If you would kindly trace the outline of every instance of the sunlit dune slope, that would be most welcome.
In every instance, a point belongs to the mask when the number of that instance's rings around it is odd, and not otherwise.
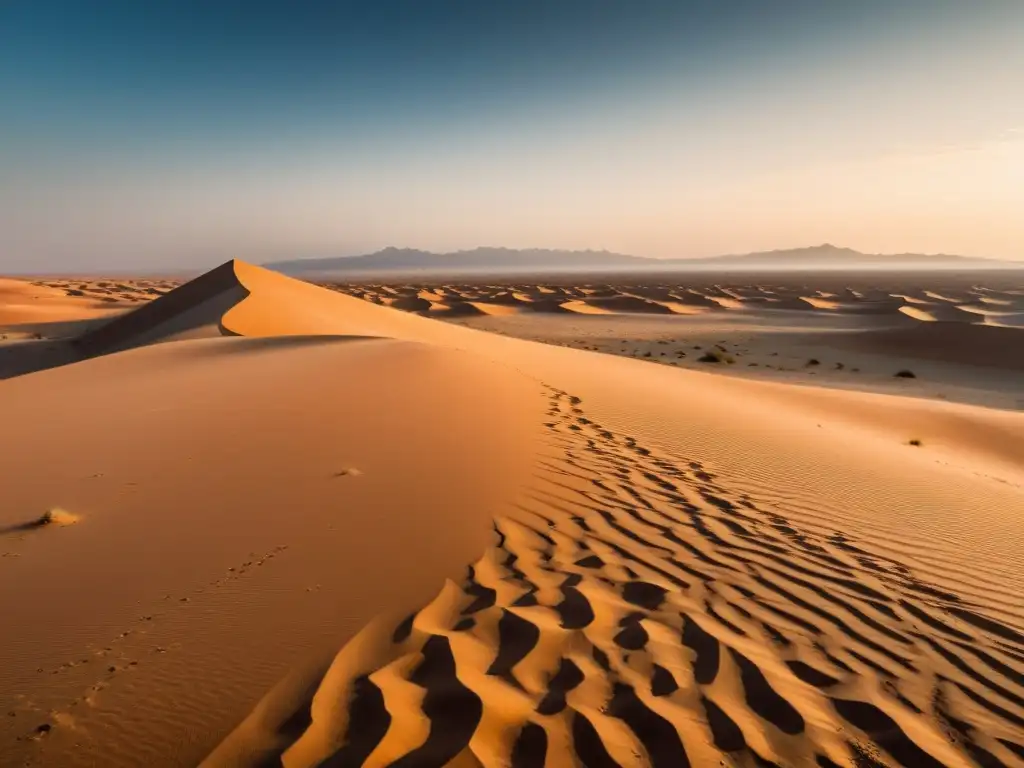
[[[324,642],[349,637],[376,615],[425,603],[447,578],[457,578],[489,543],[493,516],[508,512],[530,474],[543,410],[538,384],[510,370],[450,349],[387,339],[342,339],[322,336],[200,339],[147,346],[3,382],[0,398],[5,450],[0,473],[5,500],[0,515],[0,600],[4,639],[0,667],[0,697],[15,714],[0,721],[0,760],[30,758],[57,765],[192,765],[238,722],[262,691]],[[57,530],[32,524],[54,506],[78,515],[78,524]],[[43,743],[29,740],[41,722],[59,724]]]
[[[70,295],[66,290],[34,284],[23,280],[0,278],[0,332],[15,332],[24,326],[34,327],[46,324],[63,323],[100,317],[117,312],[118,308],[106,303]]]
[[[1024,700],[1020,696],[1024,633],[978,609],[979,586],[1006,609],[1014,592],[955,558],[945,561],[945,581],[937,581],[915,559],[913,542],[870,535],[872,520],[859,535],[842,532],[849,521],[830,513],[844,504],[820,498],[821,510],[804,509],[811,498],[786,486],[771,500],[697,459],[663,452],[635,435],[594,420],[583,398],[550,389],[547,452],[537,481],[518,516],[499,519],[494,544],[474,563],[466,581],[448,583],[431,602],[403,620],[377,621],[341,649],[327,673],[291,678],[272,691],[203,765],[261,765],[278,759],[291,768],[319,765],[668,765],[816,765],[969,766],[982,754],[987,765],[1015,765]],[[816,441],[800,423],[791,439],[811,444]],[[792,408],[780,386],[780,399],[761,407]],[[920,466],[909,460],[901,468],[921,480]],[[948,590],[962,578],[970,599]],[[865,445],[853,445],[851,456],[863,462]],[[298,712],[304,724],[297,735],[290,730]]]

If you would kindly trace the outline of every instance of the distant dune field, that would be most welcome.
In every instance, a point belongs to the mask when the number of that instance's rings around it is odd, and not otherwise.
[[[1018,374],[1024,367],[1020,329],[1024,326],[1024,276],[1005,275],[985,287],[976,283],[977,274],[960,277],[920,272],[889,276],[803,274],[782,281],[779,275],[764,275],[752,282],[738,282],[733,274],[723,280],[684,278],[657,283],[639,276],[612,283],[574,284],[566,277],[548,284],[505,282],[491,285],[474,283],[390,284],[386,296],[374,284],[330,284],[334,289],[375,303],[402,306],[400,297],[434,291],[448,302],[409,310],[490,332],[705,371],[713,362],[717,371],[748,378],[946,399],[1017,410],[1024,408],[1024,390]],[[453,312],[448,308],[469,295],[478,311]],[[916,374],[913,379],[893,376],[905,368]],[[520,305],[508,310],[506,297],[515,295]],[[945,291],[927,289],[930,284]]]
[[[728,283],[309,284],[235,260],[187,284],[51,280],[0,282],[0,417],[6,450],[0,466],[0,609],[5,631],[0,653],[0,764],[79,766],[851,766],[1024,766],[1024,412],[1020,381],[1024,290],[1014,284]]]

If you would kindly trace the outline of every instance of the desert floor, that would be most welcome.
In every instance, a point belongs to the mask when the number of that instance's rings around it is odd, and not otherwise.
[[[1024,323],[1024,275],[974,274],[948,276],[940,274],[856,275],[763,275],[753,283],[745,276],[716,275],[718,280],[688,276],[651,283],[651,277],[583,285],[570,278],[547,284],[508,281],[503,283],[327,284],[336,290],[371,301],[495,333],[688,368],[705,369],[711,364],[730,376],[943,399],[1009,409],[1024,409],[1024,354],[1015,352]],[[913,379],[894,376],[905,369],[914,374]]]
[[[190,282],[50,279],[0,281],[0,413],[4,442],[0,520],[0,764],[77,766],[542,766],[1024,766],[1024,278],[820,278],[616,283],[310,285],[237,261]]]

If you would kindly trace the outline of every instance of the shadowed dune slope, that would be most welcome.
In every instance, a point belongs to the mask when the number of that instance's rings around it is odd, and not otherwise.
[[[222,316],[249,294],[238,279],[235,262],[228,262],[208,273],[79,337],[75,342],[76,347],[85,355],[103,354],[126,348],[182,336],[201,336],[222,335],[227,331],[222,324]]]

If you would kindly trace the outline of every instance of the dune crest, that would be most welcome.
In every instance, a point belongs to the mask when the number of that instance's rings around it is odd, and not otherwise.
[[[265,337],[319,335],[357,336],[390,336],[392,327],[402,327],[414,319],[386,307],[374,305],[234,259],[177,289],[78,337],[75,346],[88,355],[102,354],[165,341],[226,336]],[[401,303],[396,309],[414,310],[420,307]],[[411,299],[428,306],[427,300]],[[407,301],[399,297],[390,301]]]

